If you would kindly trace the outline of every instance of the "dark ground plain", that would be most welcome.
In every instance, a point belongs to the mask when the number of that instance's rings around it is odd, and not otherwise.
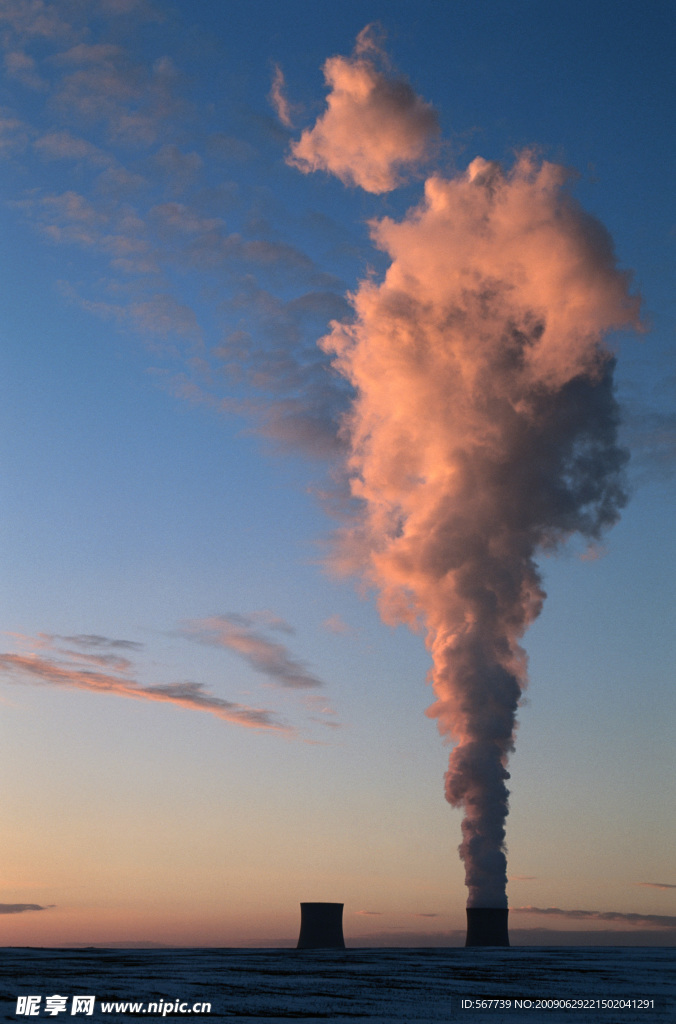
[[[656,947],[514,947],[510,948],[349,949],[344,951],[310,951],[249,949],[67,950],[15,948],[0,950],[0,1012],[2,1021],[104,1021],[114,1024],[140,1019],[241,1021],[274,1024],[288,1021],[386,1024],[490,1021],[494,1024],[548,1021],[593,1024],[673,1024],[676,1020],[676,949]],[[607,1000],[611,1005],[564,1009],[537,1005],[537,1000]],[[37,1014],[16,1013],[18,996],[42,996]],[[73,996],[96,996],[94,1013],[73,1012]],[[510,1000],[512,1005],[483,1008],[462,1006],[462,1000]],[[47,996],[67,997],[65,1010],[47,1014]],[[104,1011],[102,1003],[142,1003]],[[192,1009],[205,1001],[211,1004],[210,1016]],[[652,1000],[654,1005],[639,1008],[630,1001]],[[531,1006],[515,1007],[515,1000],[531,1000]],[[184,1014],[175,1012],[176,1003],[184,1005]],[[160,1009],[149,1010],[151,1001]]]

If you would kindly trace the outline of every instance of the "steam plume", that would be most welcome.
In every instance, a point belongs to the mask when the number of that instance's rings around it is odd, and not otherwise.
[[[460,178],[427,180],[424,201],[399,223],[387,218],[373,225],[374,240],[392,259],[382,284],[364,280],[352,298],[357,321],[352,325],[335,324],[323,345],[355,388],[355,400],[343,426],[351,446],[349,465],[353,495],[362,502],[358,519],[343,535],[343,555],[367,565],[366,575],[380,589],[380,608],[385,621],[424,625],[433,661],[432,679],[437,699],[430,711],[443,735],[455,742],[446,777],[446,799],[465,810],[461,855],[465,863],[470,906],[505,906],[506,862],[504,847],[509,752],[513,749],[516,709],[526,678],[526,658],[518,640],[540,611],[544,595],[534,556],[577,532],[591,539],[615,521],[623,503],[622,470],[627,457],[617,444],[618,409],[613,392],[613,359],[601,341],[607,330],[638,322],[637,302],[628,295],[628,278],[616,269],[610,237],[598,222],[583,212],[567,192],[564,169],[524,154],[509,173],[478,158]]]
[[[431,677],[437,700],[428,711],[453,747],[445,782],[448,802],[464,808],[462,854],[471,907],[506,907],[505,819],[508,812],[507,761],[514,744],[517,705],[526,680],[526,656],[518,641],[540,611],[545,596],[534,558],[577,532],[592,541],[616,521],[626,498],[621,479],[627,455],[617,444],[618,411],[613,388],[614,359],[602,341],[609,330],[638,324],[638,300],[628,294],[628,276],[617,269],[611,239],[601,224],[581,209],[567,190],[567,171],[525,152],[509,171],[477,157],[465,173],[448,180],[435,175],[426,182],[424,199],[399,222],[386,218],[372,224],[373,240],[392,260],[382,282],[365,279],[352,296],[354,323],[335,323],[321,345],[354,388],[354,399],[342,427],[350,447],[348,470],[358,513],[342,532],[336,558],[343,569],[361,571],[379,590],[379,607],[384,621],[424,627],[433,662]],[[351,178],[336,156],[331,169],[346,181]],[[369,159],[367,140],[357,159],[360,167]]]

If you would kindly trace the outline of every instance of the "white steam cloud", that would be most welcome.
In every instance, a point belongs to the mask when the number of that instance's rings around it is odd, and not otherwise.
[[[524,152],[510,170],[478,158],[456,178],[429,177],[423,200],[400,221],[386,218],[372,225],[373,242],[391,258],[384,280],[365,279],[351,297],[355,321],[334,324],[321,344],[355,392],[342,429],[350,448],[347,467],[358,512],[340,534],[336,565],[363,574],[378,590],[383,620],[424,628],[433,661],[431,679],[437,698],[429,713],[454,746],[446,776],[446,799],[464,809],[462,846],[470,906],[506,907],[505,819],[508,812],[507,761],[514,744],[517,705],[526,681],[526,655],[518,642],[541,609],[544,596],[535,558],[577,533],[592,541],[615,522],[624,503],[623,472],[627,455],[617,444],[618,411],[613,388],[613,359],[603,340],[609,330],[639,325],[638,299],[630,296],[628,276],[617,268],[611,239],[601,224],[582,210],[568,191],[565,169]],[[375,114],[375,96],[391,96],[365,56],[327,61],[325,73],[333,89],[327,112],[293,150],[301,170],[323,167],[374,192],[392,188],[398,180],[384,153],[397,151],[396,138],[429,139],[430,109],[407,91],[405,104],[391,103],[385,123],[389,149],[368,118],[356,138],[346,130],[362,110]],[[403,148],[412,163],[417,150]]]

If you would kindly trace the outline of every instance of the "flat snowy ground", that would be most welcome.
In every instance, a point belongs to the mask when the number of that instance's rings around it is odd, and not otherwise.
[[[580,947],[514,947],[510,949],[350,949],[343,951],[316,951],[231,949],[145,950],[71,950],[7,949],[0,951],[0,1013],[5,1021],[61,1020],[122,1022],[141,1019],[204,1019],[253,1022],[334,1021],[338,1024],[365,1021],[381,1024],[460,1021],[523,1022],[637,1024],[676,1022],[676,950],[672,948]],[[548,1000],[587,1000],[586,1008],[547,1008]],[[476,1008],[477,999],[506,1001],[491,1008]],[[73,996],[95,996],[93,1014],[90,1003],[74,1003]],[[18,997],[41,996],[39,1003],[17,1005]],[[203,1002],[211,1003],[210,1015],[198,1012]],[[604,1000],[610,1004],[604,1008],[590,1003]],[[137,1004],[105,1007],[104,1003]]]

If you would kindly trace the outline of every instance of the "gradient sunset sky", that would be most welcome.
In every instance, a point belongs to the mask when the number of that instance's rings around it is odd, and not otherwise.
[[[674,467],[676,460],[674,258],[674,4],[665,0],[465,0],[174,2],[170,0],[1,0],[2,316],[2,544],[0,945],[56,946],[113,942],[240,946],[296,944],[300,901],[343,901],[347,945],[442,945],[461,941],[467,893],[458,849],[462,813],[445,802],[443,779],[450,751],[425,711],[433,701],[424,633],[382,622],[372,589],[330,571],[330,537],[345,515],[344,451],[336,430],[352,395],[318,340],[353,314],[349,299],[364,281],[382,282],[389,256],[371,238],[371,221],[399,221],[422,200],[425,178],[461,179],[477,156],[511,169],[520,152],[573,170],[566,189],[609,231],[632,295],[641,297],[640,324],[609,334],[623,416],[622,442],[631,449],[628,505],[598,545],[577,540],[539,559],[548,599],[524,638],[531,682],[520,709],[507,829],[510,924],[532,943],[566,930],[576,941],[673,943],[676,939],[674,744]],[[326,59],[352,60],[366,39],[393,94],[413,97],[417,129],[405,132],[406,160],[364,165],[365,138],[336,131],[313,168],[298,140],[326,115]]]

